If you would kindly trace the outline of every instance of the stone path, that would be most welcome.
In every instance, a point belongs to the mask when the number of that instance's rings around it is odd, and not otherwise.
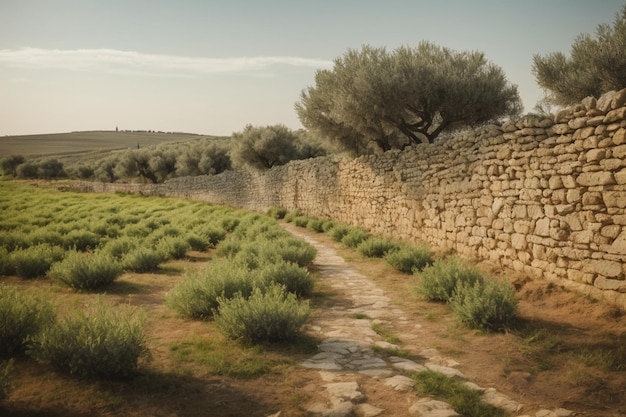
[[[332,248],[318,241],[308,233],[290,224],[284,224],[285,228],[294,235],[303,239],[316,248],[318,252],[315,263],[320,272],[319,279],[345,297],[348,302],[324,310],[324,314],[310,323],[308,331],[322,339],[318,353],[301,363],[303,367],[318,370],[322,386],[326,392],[327,401],[310,404],[307,409],[311,416],[339,417],[356,415],[366,417],[404,415],[423,417],[446,417],[459,416],[449,404],[429,398],[420,398],[412,392],[414,382],[409,376],[414,372],[429,369],[451,377],[466,378],[458,368],[459,363],[431,348],[424,348],[418,355],[425,360],[419,362],[395,356],[377,355],[376,350],[389,352],[400,347],[384,341],[371,327],[391,323],[415,329],[413,333],[401,335],[403,341],[418,347],[420,324],[409,321],[403,311],[392,306],[391,301],[375,283],[349,266]],[[481,392],[485,401],[514,415],[518,415],[523,412],[523,405],[492,388],[484,389],[466,380],[467,385]],[[364,379],[369,384],[376,384],[376,391],[397,399],[395,410],[386,410],[383,405],[370,402],[362,387]],[[563,409],[537,411],[533,417],[560,417],[575,416],[573,412]],[[399,403],[407,406],[398,414]]]

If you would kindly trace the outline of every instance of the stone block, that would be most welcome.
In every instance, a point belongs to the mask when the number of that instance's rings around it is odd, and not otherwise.
[[[598,172],[586,172],[582,173],[578,176],[576,180],[579,185],[588,187],[592,186],[607,185],[611,185],[616,183],[612,172],[600,171]]]
[[[612,254],[616,254],[626,256],[626,230],[623,230],[620,234],[613,242],[608,249],[608,252]]]
[[[583,272],[597,274],[606,277],[611,278],[615,278],[623,275],[622,264],[619,262],[607,260],[603,260],[590,260],[584,264],[583,268]]]
[[[546,217],[536,221],[535,226],[534,234],[538,236],[546,237],[550,236],[550,219]]]
[[[596,288],[603,290],[610,290],[625,293],[626,291],[626,280],[619,280],[602,277],[597,277],[593,283]]]
[[[607,208],[615,208],[613,207],[622,208],[626,208],[626,191],[604,191],[602,194],[602,198],[604,203]]]
[[[622,128],[618,129],[613,135],[612,140],[615,145],[619,145],[626,144],[626,129]]]
[[[585,156],[586,160],[587,163],[600,161],[605,158],[606,154],[606,150],[604,149],[592,149],[587,152]]]
[[[609,111],[606,115],[603,122],[605,124],[614,123],[612,122],[620,121],[626,118],[626,107],[622,107],[617,109]]]

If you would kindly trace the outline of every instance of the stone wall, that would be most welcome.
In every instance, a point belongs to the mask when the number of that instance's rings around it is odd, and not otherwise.
[[[602,296],[626,307],[626,94],[626,89],[606,94],[599,99],[587,98],[579,105],[560,111],[554,120],[527,117],[520,120],[455,134],[435,144],[421,145],[412,149],[350,160],[333,156],[293,162],[266,172],[230,172],[210,177],[177,178],[160,185],[82,184],[84,188],[96,191],[121,190],[156,195],[178,196],[263,211],[272,206],[301,210],[311,215],[363,226],[374,233],[409,241],[428,241],[435,249],[454,250],[468,258],[490,261],[501,267],[512,268],[534,277],[552,280],[598,297]]]

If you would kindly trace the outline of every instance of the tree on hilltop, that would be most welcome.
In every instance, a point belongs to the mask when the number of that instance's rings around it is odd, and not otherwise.
[[[296,108],[300,120],[305,127],[324,136],[357,154],[367,153],[373,149],[385,151],[431,142],[445,129],[479,124],[505,116],[513,116],[521,113],[521,101],[516,87],[508,82],[502,69],[486,60],[482,52],[458,52],[423,41],[416,48],[401,47],[390,53],[386,49],[363,46],[361,50],[350,50],[335,60],[333,70],[317,70],[315,77],[315,86],[304,89]]]
[[[560,52],[551,53],[545,56],[533,55],[533,69],[538,85],[550,92],[550,101],[559,105],[568,105],[576,103],[588,96],[600,97],[603,93],[612,90],[618,90],[626,87],[626,4],[617,15],[613,26],[605,24],[599,25],[596,30],[596,37],[592,38],[589,34],[579,35],[573,43],[569,57]]]

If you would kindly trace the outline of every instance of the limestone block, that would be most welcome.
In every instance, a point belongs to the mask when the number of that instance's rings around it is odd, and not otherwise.
[[[619,145],[626,144],[626,129],[622,128],[618,129],[613,135],[612,140],[615,145]]]
[[[595,279],[594,284],[595,287],[604,290],[610,290],[625,293],[626,291],[626,281],[622,280],[612,279],[603,277],[599,277]]]
[[[622,264],[619,262],[599,259],[599,260],[594,259],[584,263],[583,272],[597,274],[605,277],[612,278],[620,277],[623,273],[622,268]]]
[[[609,111],[606,115],[603,122],[605,124],[614,123],[612,122],[620,121],[626,118],[626,107],[622,107],[617,109]]]
[[[602,193],[600,192],[595,191],[591,191],[583,194],[582,201],[584,206],[594,206],[598,205],[603,204]]]
[[[576,130],[586,126],[586,125],[588,118],[586,117],[578,117],[573,119],[568,122],[568,126],[572,129]],[[604,122],[606,123],[606,116]]]
[[[599,115],[593,115],[588,112],[586,116],[587,116],[591,117],[587,120],[587,126],[597,127],[598,126],[602,125],[605,116],[603,114]],[[595,130],[594,128],[594,132],[595,134]]]
[[[605,185],[611,185],[616,183],[612,172],[600,171],[598,172],[586,172],[582,173],[578,176],[576,180],[579,185],[588,187],[592,186]]]
[[[612,157],[617,158],[625,158],[626,156],[626,144],[621,144],[623,145],[615,146],[612,150]]]
[[[546,217],[541,219],[540,219],[535,223],[535,227],[534,234],[538,236],[546,237],[550,236],[550,219]]]
[[[581,100],[581,103],[585,108],[587,110],[597,109],[596,108],[597,101],[595,97],[591,96],[588,96]]]
[[[514,249],[519,250],[525,250],[527,247],[526,235],[519,233],[513,233],[511,236],[511,244]]]
[[[626,191],[603,191],[602,194],[602,198],[604,203],[607,208],[611,208],[615,207],[620,208],[626,208]]]
[[[577,203],[581,201],[581,190],[572,188],[567,190],[566,197],[566,201],[569,203]]]
[[[548,179],[549,187],[549,188],[553,190],[563,188],[563,182],[561,176],[553,176]]]
[[[564,187],[569,189],[574,188],[578,187],[577,186],[575,178],[571,175],[562,175],[561,178]]]
[[[613,242],[610,247],[609,246],[608,252],[612,254],[617,254],[621,255],[626,256],[626,230],[623,230],[620,234]]]
[[[622,168],[622,167],[626,166],[626,161],[620,158],[608,158],[600,161],[599,162],[602,169],[603,170],[608,171],[615,172]]]
[[[529,218],[533,219],[537,219],[543,217],[545,214],[543,210],[542,206],[541,206],[537,204],[532,204],[527,206],[527,213]]]
[[[620,185],[626,184],[626,168],[623,169],[615,173],[614,176],[617,184]]]
[[[596,104],[596,108],[601,111],[606,113],[607,112],[611,109],[611,105],[614,98],[616,94],[616,91],[610,91],[605,93],[597,100]]]
[[[570,236],[570,238],[573,243],[580,244],[587,244],[591,242],[593,238],[593,232],[592,232],[588,230],[584,230],[582,231],[572,232]]]
[[[586,160],[586,162],[590,163],[591,162],[596,162],[600,161],[606,157],[606,150],[604,149],[592,149],[587,152],[585,156]]]
[[[616,109],[625,105],[626,103],[626,88],[621,90],[620,90],[615,93],[611,102],[611,107],[612,109]]]

